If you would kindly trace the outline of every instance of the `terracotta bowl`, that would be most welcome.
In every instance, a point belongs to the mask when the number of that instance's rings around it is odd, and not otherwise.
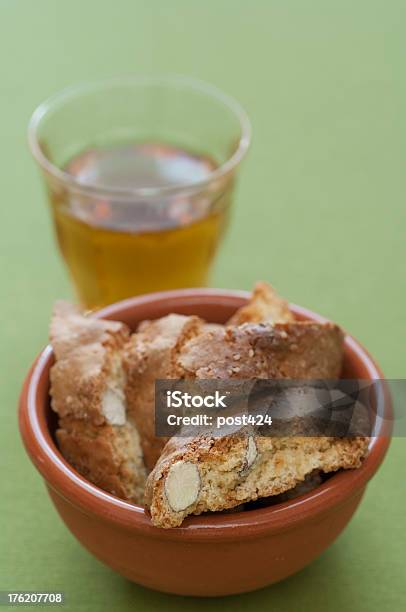
[[[279,581],[305,567],[333,542],[349,521],[361,500],[368,482],[382,462],[389,444],[389,435],[375,437],[371,441],[369,453],[361,468],[335,474],[315,490],[291,501],[272,506],[232,514],[210,514],[188,518],[181,528],[166,530],[155,528],[143,508],[124,501],[103,491],[83,478],[64,460],[57,447],[53,436],[56,420],[49,403],[49,371],[53,361],[52,349],[48,346],[39,356],[27,376],[21,393],[19,419],[21,435],[30,458],[43,477],[54,505],[68,528],[85,547],[100,560],[130,580],[153,589],[182,595],[215,596],[247,592]],[[224,323],[235,310],[246,302],[248,294],[241,292],[203,289],[173,291],[132,298],[103,309],[94,316],[121,320],[134,329],[139,321],[149,318],[157,318],[172,312],[199,315],[209,321]],[[367,379],[384,378],[379,367],[354,338],[346,336],[344,377]],[[297,318],[324,321],[322,317],[297,306],[291,306]],[[390,399],[385,396],[382,400],[385,417],[391,417]]]

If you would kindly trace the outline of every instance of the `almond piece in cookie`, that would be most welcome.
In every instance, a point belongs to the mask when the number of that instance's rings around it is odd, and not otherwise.
[[[129,414],[136,424],[140,434],[145,464],[149,470],[153,468],[167,440],[166,438],[155,436],[155,380],[160,379],[175,378],[175,364],[184,344],[199,333],[203,323],[199,317],[171,314],[162,318],[152,321],[146,321],[141,324],[137,333],[133,335],[125,351],[124,366],[127,378],[126,393]]]
[[[51,407],[59,414],[59,427],[56,434],[62,454],[79,472],[93,483],[118,496],[138,502],[142,501],[146,472],[143,462],[139,436],[135,425],[127,415],[125,395],[125,374],[122,365],[122,351],[129,337],[129,330],[122,323],[96,319],[83,316],[75,306],[65,303],[57,303],[51,323],[50,336],[55,355],[55,363],[51,369]]]
[[[252,294],[247,304],[236,311],[236,313],[228,320],[227,325],[240,325],[244,323],[277,323],[294,321],[294,317],[286,300],[280,297],[272,287],[272,286],[265,282],[257,282],[254,287]]]
[[[170,468],[164,482],[165,495],[169,505],[175,512],[180,512],[185,510],[197,501],[200,491],[200,480],[199,469],[195,463],[188,461],[175,461]]]
[[[316,469],[326,472],[359,467],[369,444],[366,438],[341,439],[324,437],[280,438],[258,437],[251,433],[242,431],[235,435],[222,437],[199,436],[193,439],[170,438],[155,468],[148,478],[146,487],[145,500],[150,511],[153,524],[159,527],[168,528],[180,526],[186,516],[211,511],[222,511],[259,498],[278,495],[294,488]]]

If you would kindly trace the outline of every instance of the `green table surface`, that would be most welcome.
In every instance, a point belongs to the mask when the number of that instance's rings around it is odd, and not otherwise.
[[[256,279],[267,279],[293,301],[323,313],[357,336],[377,358],[388,377],[405,376],[405,260],[406,220],[404,168],[406,140],[401,106],[405,96],[405,2],[389,0],[290,0],[278,1],[218,0],[194,1],[0,0],[0,146],[1,204],[0,393],[1,520],[0,529],[0,589],[64,590],[67,610],[173,610],[396,611],[406,608],[405,491],[406,440],[395,439],[383,467],[369,485],[364,501],[345,532],[316,562],[292,578],[258,592],[222,599],[200,600],[165,595],[131,584],[94,559],[69,533],[52,507],[40,478],[26,457],[17,431],[16,404],[22,380],[34,356],[46,342],[50,309],[55,298],[72,296],[66,272],[56,250],[40,179],[26,147],[26,125],[33,108],[48,95],[74,82],[127,73],[183,73],[212,82],[243,102],[253,122],[253,146],[242,172],[231,229],[217,261],[212,280],[213,287],[249,288]]]

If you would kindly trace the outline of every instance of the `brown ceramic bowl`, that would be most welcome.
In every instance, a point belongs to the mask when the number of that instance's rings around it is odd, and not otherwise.
[[[144,509],[108,494],[81,477],[64,459],[55,444],[53,433],[56,421],[49,404],[49,371],[53,361],[52,349],[48,346],[40,355],[26,378],[21,395],[19,420],[22,437],[29,456],[44,479],[53,503],[69,529],[83,545],[101,561],[132,581],[165,592],[186,595],[215,596],[239,593],[257,589],[281,580],[305,567],[333,542],[347,524],[359,504],[368,482],[382,462],[389,444],[389,436],[372,438],[368,455],[361,468],[335,474],[315,490],[294,500],[268,507],[238,513],[205,515],[187,518],[181,528],[165,530],[154,527]],[[133,329],[143,319],[160,317],[172,312],[199,315],[209,321],[224,323],[235,310],[246,302],[248,294],[240,291],[204,290],[182,290],[148,295],[126,300],[106,308],[94,316],[122,320]],[[345,377],[368,379],[384,378],[378,366],[356,340],[347,336],[345,342]],[[297,306],[291,306],[297,318],[324,321],[322,317]],[[387,396],[382,400],[385,417],[391,415],[390,400]]]

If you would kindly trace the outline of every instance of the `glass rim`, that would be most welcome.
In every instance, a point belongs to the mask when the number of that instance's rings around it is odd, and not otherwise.
[[[34,111],[29,121],[28,128],[28,144],[32,155],[42,169],[72,190],[89,195],[99,194],[104,196],[140,198],[151,198],[183,193],[192,193],[201,191],[212,182],[222,178],[234,169],[241,162],[249,148],[251,140],[251,124],[246,112],[239,102],[213,85],[188,76],[167,74],[159,76],[140,76],[132,75],[79,83],[63,89],[44,100]],[[170,87],[185,87],[208,96],[224,105],[236,118],[240,126],[241,132],[237,147],[232,155],[228,159],[215,169],[203,180],[191,183],[182,183],[165,187],[148,187],[136,188],[104,187],[81,183],[73,176],[52,163],[42,149],[38,137],[38,129],[50,111],[85,93],[115,87],[123,84],[150,86],[166,85]]]

